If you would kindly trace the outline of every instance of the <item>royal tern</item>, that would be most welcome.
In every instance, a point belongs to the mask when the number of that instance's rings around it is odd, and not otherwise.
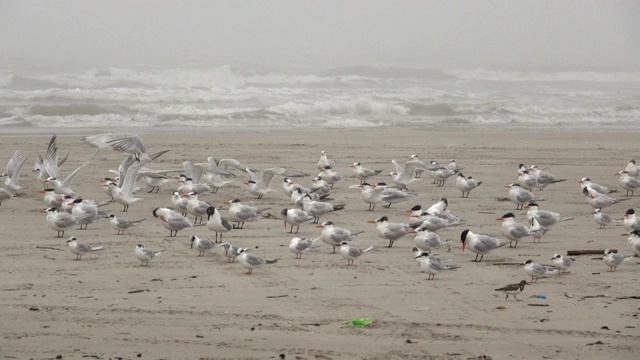
[[[531,283],[537,283],[538,278],[545,278],[553,276],[558,275],[559,270],[541,265],[536,263],[532,260],[528,259],[523,263],[524,267],[525,273],[531,277]]]
[[[66,204],[71,207],[71,214],[76,218],[77,222],[80,226],[80,229],[87,229],[88,224],[91,224],[101,217],[104,217],[104,213],[100,214],[98,211],[98,207],[111,203],[107,201],[99,203],[91,200],[85,200],[81,198],[78,198],[71,201]]]
[[[61,159],[58,158],[57,149],[56,139],[56,135],[53,135],[48,147],[45,157],[48,157],[50,162],[56,164],[55,168],[59,173],[59,167],[67,161],[69,153],[63,158]],[[44,158],[39,154],[37,154],[33,172],[38,172],[38,180],[42,181],[52,176],[46,170],[45,162]],[[46,183],[44,187],[46,190]]]
[[[227,262],[233,262],[235,261],[239,251],[241,248],[238,247],[228,242],[226,242],[216,245],[216,247],[222,247],[225,251],[225,255],[227,258]]]
[[[583,188],[583,194],[586,198],[588,204],[592,207],[596,209],[602,209],[613,205],[623,201],[629,200],[629,198],[621,199],[616,199],[612,198],[607,195],[596,192],[594,189],[587,187]]]
[[[302,258],[302,254],[318,246],[319,245],[315,243],[321,238],[314,238],[310,239],[297,237],[295,237],[290,240],[289,247],[290,251],[296,254],[296,259]]]
[[[282,186],[284,194],[288,197],[291,197],[293,193],[297,190],[300,190],[300,192],[305,194],[313,192],[312,191],[312,189],[308,189],[299,184],[294,182],[294,181],[287,177],[283,178]]]
[[[287,177],[301,177],[308,176],[308,174],[301,172],[288,170],[284,168],[279,168],[270,168],[263,170],[261,176],[260,176],[249,168],[245,169],[251,179],[244,183],[247,185],[250,193],[257,196],[259,199],[273,190],[269,187],[270,183],[275,175]]]
[[[335,253],[335,247],[346,241],[350,241],[357,236],[364,232],[362,231],[353,233],[348,230],[343,228],[337,227],[330,221],[326,221],[321,224],[316,226],[317,228],[321,228],[323,229],[320,236],[320,239],[327,244],[333,247],[333,253]]]
[[[640,166],[636,165],[636,161],[634,160],[630,160],[630,161],[625,168],[624,172],[625,171],[631,176],[638,178],[640,175]]]
[[[160,188],[164,186],[171,181],[171,177],[165,175],[152,172],[145,172],[139,171],[138,177],[144,182],[146,186],[152,188],[147,193],[153,193],[151,192],[159,193]]]
[[[328,166],[332,166],[335,162],[335,159],[334,161],[330,161],[325,151],[321,151],[320,159],[319,160],[317,164],[317,168],[321,171]]]
[[[383,171],[381,170],[373,170],[362,166],[361,162],[356,162],[352,164],[353,170],[353,177],[358,178],[362,184],[363,183],[366,182],[369,178],[377,175],[381,173]]]
[[[137,134],[129,136],[123,137],[108,141],[106,141],[106,145],[116,150],[121,151],[127,154],[134,155],[137,160],[146,160],[150,157],[147,154],[146,148],[141,139]]]
[[[222,218],[220,213],[217,208],[213,206],[209,206],[206,211],[208,218],[206,225],[207,229],[215,232],[215,243],[222,242],[223,233],[231,231],[233,227],[228,221]]]
[[[108,217],[113,228],[117,230],[117,235],[123,235],[126,230],[141,223],[147,219],[135,220],[129,220],[119,217],[114,214],[109,214]]]
[[[464,168],[458,166],[455,159],[451,159],[447,165],[447,168],[450,170],[458,172]]]
[[[482,181],[477,181],[471,177],[465,177],[462,173],[458,173],[456,180],[456,188],[462,192],[462,197],[464,198],[469,196],[470,192],[474,189],[478,187],[482,184]]]
[[[464,252],[467,247],[469,250],[476,254],[476,258],[472,261],[479,262],[483,260],[484,255],[488,254],[494,250],[502,247],[508,244],[495,238],[494,238],[487,235],[475,234],[468,229],[466,229],[461,233],[462,251]],[[478,256],[481,256],[479,260],[478,261]]]
[[[6,169],[5,173],[1,174],[0,177],[5,177],[4,182],[7,190],[9,190],[13,195],[17,195],[18,190],[23,189],[19,184],[19,178],[21,170],[28,157],[30,153],[23,157],[22,152],[19,148],[8,161],[5,169]]]
[[[367,183],[363,183],[359,185],[352,185],[348,188],[357,188],[361,189],[361,199],[369,205],[368,211],[372,211],[375,209],[375,205],[382,201],[382,195],[381,195],[385,188],[384,186],[378,187],[375,185],[371,185]]]
[[[313,223],[318,224],[320,216],[333,212],[343,210],[347,205],[343,203],[339,204],[331,204],[331,203],[312,200],[312,196],[308,195],[304,195],[303,202],[303,210],[313,217]]]
[[[438,169],[434,171],[433,170],[432,176],[434,179],[437,186],[442,187],[449,178],[457,174],[459,172],[445,168],[443,169]]]
[[[237,261],[244,267],[248,269],[246,275],[251,275],[254,268],[256,268],[265,264],[271,264],[275,263],[279,260],[278,258],[272,259],[267,259],[251,254],[247,253],[248,248],[243,248],[238,250]]]
[[[66,196],[63,194],[57,194],[54,189],[46,189],[42,190],[39,190],[40,193],[44,194],[43,201],[43,202],[47,207],[51,207],[61,209],[62,205],[65,200],[64,197]]]
[[[281,217],[284,221],[284,225],[285,231],[288,223],[291,227],[289,233],[293,233],[293,227],[296,226],[296,234],[298,233],[300,224],[302,224],[315,218],[311,215],[303,210],[292,208],[288,209],[286,208],[281,211]]]
[[[421,179],[414,177],[414,172],[418,169],[422,169],[424,165],[423,161],[416,160],[412,160],[408,161],[403,165],[400,164],[394,159],[391,161],[395,168],[395,172],[390,172],[388,175],[392,177],[392,181],[403,188],[405,188]]]
[[[633,258],[633,256],[625,256],[618,253],[613,253],[610,249],[606,249],[604,253],[603,260],[605,264],[609,267],[609,272],[615,272],[617,269],[617,267]]]
[[[536,177],[533,176],[526,168],[523,164],[520,163],[518,173],[519,173],[518,180],[518,184],[523,188],[527,190],[531,190],[535,188],[540,186],[537,181]]]
[[[519,299],[517,299],[516,295],[520,293],[524,290],[525,285],[529,285],[529,284],[526,280],[522,280],[520,283],[512,284],[510,284],[498,289],[495,289],[495,291],[500,291],[506,294],[505,300],[508,299],[508,296],[511,295],[518,301],[522,301]]]
[[[376,230],[379,237],[389,241],[388,247],[391,248],[394,242],[407,234],[411,233],[415,234],[417,228],[421,225],[421,221],[413,224],[395,223],[389,222],[389,218],[387,216],[383,216],[375,220],[370,220],[366,222],[376,224]]]
[[[530,222],[534,218],[537,220],[542,228],[547,231],[549,230],[558,223],[574,219],[574,217],[561,217],[560,214],[553,212],[544,210],[540,210],[538,204],[532,202],[523,207],[528,209],[527,214],[527,218]]]
[[[230,222],[231,221],[238,223],[232,228],[237,229],[242,229],[245,222],[249,222],[256,221],[258,217],[262,215],[262,213],[270,208],[259,208],[243,204],[242,204],[240,199],[235,199],[228,201],[226,201],[223,203],[229,205],[228,213]]]
[[[510,241],[509,247],[517,247],[518,241],[526,237],[531,235],[529,229],[523,223],[515,222],[515,215],[511,212],[506,214],[501,217],[496,219],[498,221],[502,221],[501,229],[501,233]],[[514,246],[511,245],[515,242]]]
[[[583,178],[577,182],[581,184],[581,189],[588,188],[592,189],[598,193],[605,195],[607,195],[611,193],[613,193],[619,191],[615,189],[611,190],[606,187],[596,183],[592,182],[590,178],[586,177]]]
[[[202,239],[195,235],[192,235],[190,238],[191,245],[190,248],[193,249],[195,245],[196,250],[198,250],[198,255],[199,257],[203,256],[214,248],[214,243],[207,239]]]
[[[128,166],[124,179],[119,187],[115,183],[108,184],[112,189],[113,199],[117,202],[123,205],[123,212],[128,211],[129,206],[136,202],[142,200],[142,198],[134,197],[134,189],[139,170],[144,166],[152,161],[156,158],[161,155],[153,154],[152,157],[146,156],[143,160],[137,161]]]
[[[315,193],[321,196],[327,195],[330,194],[331,190],[331,186],[328,182],[317,176],[313,179],[313,183],[311,186],[311,190]]]
[[[187,218],[176,212],[170,209],[160,207],[156,208],[152,211],[153,216],[160,219],[162,226],[169,230],[170,230],[170,237],[175,237],[177,234],[177,232],[186,228],[193,227],[193,225]]]
[[[536,242],[539,243],[541,242],[541,238],[545,235],[547,230],[543,228],[535,217],[531,220],[532,224],[530,228],[529,226],[529,232],[533,239],[534,245]]]
[[[331,166],[325,166],[317,176],[324,180],[329,184],[332,189],[336,183],[342,179],[342,175],[335,171],[333,169]]]
[[[572,258],[564,257],[558,253],[557,253],[550,259],[553,261],[553,265],[558,269],[559,269],[560,273],[566,273],[569,268],[575,261],[576,260]]]
[[[46,221],[50,228],[56,231],[59,238],[63,237],[66,230],[77,224],[77,220],[75,217],[68,213],[58,211],[58,209],[54,208],[48,208],[45,210],[40,210],[41,213],[47,213]]]
[[[174,209],[179,211],[183,217],[187,215],[187,210],[188,198],[182,196],[182,194],[178,191],[173,191],[171,201]]]
[[[412,214],[410,218],[416,219],[408,222],[412,224],[417,222],[421,225],[416,229],[425,229],[430,231],[435,232],[441,229],[462,224],[464,222],[459,220],[454,220],[447,217],[443,217],[439,216],[424,211],[417,214]]]
[[[103,248],[102,246],[96,247],[92,247],[91,245],[81,242],[79,242],[75,236],[71,236],[66,242],[71,252],[76,255],[76,260],[81,260],[82,256],[90,252],[95,251],[102,250]]]
[[[424,270],[428,275],[428,280],[433,280],[438,273],[445,271],[454,270],[458,268],[457,266],[445,265],[437,256],[431,255],[429,251],[425,251],[416,257],[415,258],[419,263],[422,270]]]
[[[390,208],[391,204],[396,203],[407,201],[416,197],[420,195],[419,194],[412,192],[407,191],[406,189],[400,190],[392,187],[388,187],[386,184],[381,182],[375,185],[376,189],[383,189],[379,192],[381,201],[389,203],[386,205],[382,205],[386,208]]]
[[[207,215],[207,209],[211,206],[206,202],[198,199],[198,193],[192,191],[187,194],[182,194],[183,197],[187,198],[187,204],[186,209],[187,213],[194,216],[194,224],[200,223],[201,224],[205,215]],[[200,220],[198,223],[198,219]]]
[[[537,165],[531,165],[530,170],[530,174],[536,179],[539,190],[543,190],[547,186],[551,184],[562,182],[566,181],[566,179],[561,179],[551,173],[540,170]]]
[[[629,233],[634,230],[640,230],[640,218],[637,218],[635,214],[635,210],[631,208],[625,212],[622,224],[625,230]]]
[[[155,257],[161,254],[163,251],[155,251],[145,248],[142,244],[138,244],[135,249],[134,254],[137,259],[141,261],[141,266],[147,266],[149,265],[149,261]]]
[[[441,240],[438,234],[434,232],[430,231],[426,229],[416,229],[417,234],[414,238],[415,245],[422,251],[431,252],[440,247],[447,246],[450,252],[450,241],[448,240],[445,241]]]
[[[342,257],[348,261],[346,266],[351,266],[354,264],[354,260],[358,258],[368,252],[372,250],[375,246],[371,246],[365,249],[361,249],[356,247],[350,246],[348,242],[345,241],[340,244],[340,253]]]
[[[614,224],[622,224],[623,219],[616,219],[609,215],[610,214],[603,213],[601,209],[600,208],[596,208],[593,216],[596,222],[599,226],[599,229],[603,229],[607,227],[606,226]]]
[[[629,196],[630,191],[632,197],[634,192],[640,189],[640,179],[632,176],[626,171],[620,171],[614,174],[620,176],[619,182],[622,188],[626,190],[626,196]]]
[[[415,164],[419,167],[417,167],[412,175],[413,177],[417,178],[421,178],[422,174],[425,170],[427,170],[424,162],[420,160],[418,155],[414,154],[410,155],[412,156],[409,156],[410,161],[415,161]]]
[[[509,199],[517,205],[516,210],[521,210],[525,204],[534,201],[541,201],[544,199],[536,198],[532,192],[523,188],[517,183],[513,183],[504,187],[509,189]]]

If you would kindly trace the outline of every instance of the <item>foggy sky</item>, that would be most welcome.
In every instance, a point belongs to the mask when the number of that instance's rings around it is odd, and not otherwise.
[[[640,2],[616,0],[597,1],[521,0],[490,1],[486,0],[401,1],[359,0],[286,0],[225,1],[170,0],[137,1],[131,0],[66,0],[52,1],[2,0],[0,4],[0,70],[19,65],[42,67],[66,65],[91,66],[123,66],[133,64],[159,65],[192,62],[208,62],[219,64],[239,62],[286,66],[321,68],[348,65],[389,65],[426,68],[503,68],[536,69],[549,67],[578,68],[607,68],[640,69]]]

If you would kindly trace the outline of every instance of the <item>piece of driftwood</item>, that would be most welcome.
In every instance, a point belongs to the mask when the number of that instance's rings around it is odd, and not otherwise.
[[[604,255],[605,249],[594,249],[590,250],[568,250],[567,252],[567,256],[591,255],[597,254]],[[610,249],[613,253],[617,253],[617,249]]]
[[[136,290],[132,290],[127,293],[129,294],[140,293],[142,292],[149,291],[145,289],[138,289]]]
[[[64,251],[63,249],[51,247],[43,246],[36,246],[37,249],[42,249],[53,250]]]
[[[529,303],[528,306],[546,307],[550,306],[548,305],[550,304],[543,304],[533,303]]]
[[[278,298],[287,297],[290,295],[286,294],[284,295],[280,295],[270,296],[266,296],[266,298]]]

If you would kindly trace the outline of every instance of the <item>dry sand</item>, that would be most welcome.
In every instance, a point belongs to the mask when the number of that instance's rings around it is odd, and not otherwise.
[[[281,261],[256,270],[249,277],[238,263],[228,264],[221,250],[202,258],[189,248],[189,235],[214,236],[204,226],[181,232],[173,239],[151,214],[153,207],[170,204],[170,186],[157,194],[140,193],[145,199],[121,214],[121,204],[108,205],[106,209],[130,219],[147,218],[147,222],[119,237],[105,219],[89,226],[88,230],[69,230],[62,239],[46,225],[39,191],[42,187],[31,171],[36,152],[43,154],[53,130],[33,134],[16,128],[0,137],[0,159],[4,163],[18,147],[31,154],[22,176],[23,196],[1,203],[0,329],[2,358],[23,359],[67,358],[182,359],[214,358],[359,359],[438,358],[465,359],[485,355],[495,359],[636,359],[640,357],[639,300],[615,298],[640,294],[640,264],[636,258],[611,274],[598,256],[580,256],[568,274],[527,286],[517,302],[493,289],[528,278],[520,266],[494,266],[497,262],[520,263],[529,258],[548,265],[553,254],[573,249],[613,248],[631,254],[621,227],[599,230],[576,181],[587,175],[603,185],[618,187],[616,173],[632,158],[638,158],[638,131],[559,131],[363,130],[244,132],[189,131],[177,132],[140,132],[150,151],[171,150],[151,166],[155,168],[180,168],[183,160],[204,161],[209,156],[232,157],[258,168],[282,166],[315,174],[320,151],[325,149],[336,162],[336,170],[346,176],[351,174],[350,164],[357,160],[372,168],[392,169],[390,159],[404,159],[413,154],[443,162],[455,158],[466,174],[484,182],[464,200],[451,179],[441,189],[425,179],[411,188],[421,194],[416,200],[369,212],[358,191],[347,187],[356,181],[346,178],[337,184],[332,198],[349,203],[346,210],[325,217],[346,228],[364,232],[353,244],[378,247],[350,266],[326,244],[297,261],[287,246],[291,238],[280,220],[261,219],[225,236],[227,241],[250,248],[253,253]],[[576,219],[556,226],[538,245],[527,239],[515,249],[503,248],[485,257],[482,263],[471,262],[474,254],[461,251],[459,237],[463,228],[501,237],[498,217],[515,209],[514,203],[497,201],[508,193],[502,186],[515,180],[517,163],[537,164],[568,180],[537,193],[546,199],[540,206]],[[405,210],[416,204],[429,206],[445,195],[451,211],[467,220],[467,225],[439,232],[454,243],[451,253],[439,252],[461,268],[438,276],[430,282],[412,257],[413,240],[408,236],[389,248],[367,221],[387,214],[393,221],[407,222]],[[74,189],[86,198],[107,199],[98,186],[98,179],[109,175],[107,169],[116,169],[123,155],[104,150],[74,181]],[[258,201],[241,184],[247,178],[241,174],[230,187],[203,198],[215,204],[234,198],[272,208],[273,214],[290,205],[281,190],[281,177],[273,179],[274,192]],[[67,175],[94,151],[80,141],[80,134],[65,136],[58,129],[60,153],[71,153],[62,171]],[[106,250],[75,259],[64,243],[71,235]],[[132,254],[137,243],[165,251],[144,269]],[[606,211],[620,218],[628,207],[640,207],[639,195]],[[372,317],[373,325],[362,329],[342,322],[360,317]],[[310,224],[302,224],[299,236],[316,236],[321,232]],[[523,221],[525,211],[516,211],[517,220]],[[546,301],[530,297],[544,293]],[[308,187],[312,178],[300,181]]]

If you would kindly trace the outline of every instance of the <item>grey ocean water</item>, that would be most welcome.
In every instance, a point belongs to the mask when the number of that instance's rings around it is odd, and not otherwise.
[[[89,128],[120,127],[212,127],[224,129],[295,127],[300,129],[440,126],[566,128],[640,128],[640,72],[547,71],[543,72],[510,72],[479,69],[469,70],[435,70],[382,67],[348,67],[311,71],[265,67],[252,65],[216,66],[191,64],[183,66],[166,67],[104,68],[77,72],[43,73],[0,73],[0,127],[68,127]]]

